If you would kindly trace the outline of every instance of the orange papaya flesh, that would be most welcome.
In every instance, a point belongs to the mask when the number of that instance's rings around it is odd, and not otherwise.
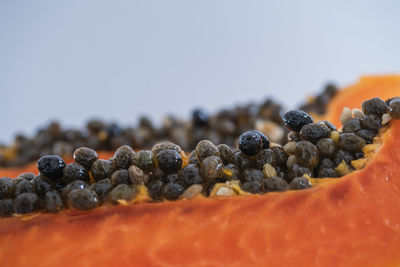
[[[145,203],[137,205],[103,206],[95,210],[82,212],[66,210],[56,214],[43,214],[0,219],[0,266],[201,266],[396,266],[400,265],[400,174],[399,170],[400,160],[400,121],[394,121],[384,135],[382,146],[365,168],[354,172],[332,183],[322,184],[307,190],[225,198],[206,198],[157,203]]]
[[[321,117],[320,119],[330,121],[338,127],[341,125],[340,120],[340,116],[344,108],[347,107],[352,109],[357,108],[361,109],[361,103],[366,100],[375,97],[379,97],[385,100],[392,97],[398,96],[400,93],[400,75],[395,75],[389,76],[371,76],[363,77],[355,84],[347,87],[339,91],[337,95],[329,102],[327,109],[326,115]]]

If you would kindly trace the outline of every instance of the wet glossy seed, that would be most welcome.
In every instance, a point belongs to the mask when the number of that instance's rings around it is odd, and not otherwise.
[[[257,154],[253,160],[253,162],[254,168],[259,169],[261,170],[265,164],[269,163],[270,164],[274,166],[278,163],[277,162],[276,156],[273,150],[269,149],[264,149],[259,153]]]
[[[179,174],[181,179],[186,185],[186,186],[190,186],[194,184],[200,184],[204,182],[204,178],[202,177],[199,169],[196,165],[192,164],[189,164],[189,165],[182,169]]]
[[[245,182],[249,182],[254,181],[259,182],[261,183],[264,179],[263,172],[257,169],[248,168],[250,169],[246,169],[242,172],[242,176],[241,179],[243,183]]]
[[[344,124],[343,123],[342,132],[345,133],[354,133],[358,131],[359,130],[361,130],[361,126],[360,119],[356,118],[355,118],[348,121]]]
[[[98,181],[106,178],[110,178],[111,175],[114,167],[113,166],[112,162],[108,160],[98,159],[93,163],[91,171],[92,177],[95,181]]]
[[[336,131],[337,129],[335,125],[328,121],[321,121],[319,122],[325,125],[332,131]]]
[[[153,200],[158,201],[163,199],[163,191],[164,183],[160,180],[156,180],[148,186],[149,193],[150,195]]]
[[[67,195],[68,205],[72,208],[82,210],[90,210],[95,208],[99,206],[99,200],[97,194],[92,190],[88,188],[85,188],[81,189],[77,189],[73,190]]]
[[[157,144],[153,146],[152,151],[155,157],[156,156],[157,156],[159,152],[166,149],[170,149],[174,150],[179,153],[182,151],[181,147],[173,143],[169,142],[160,142],[162,143],[157,143]]]
[[[118,204],[118,200],[122,200],[129,201],[133,199],[135,195],[135,191],[134,191],[133,187],[125,184],[120,184],[112,190],[109,194],[109,198],[111,203],[116,204]]]
[[[39,199],[37,195],[33,193],[23,193],[19,195],[18,195],[13,202],[13,212],[19,214],[24,214],[33,212],[39,209],[40,208],[40,204]]]
[[[53,180],[57,180],[61,178],[63,175],[63,169],[65,168],[66,164],[63,159],[56,155],[48,155],[41,157],[37,162],[37,167],[41,174]]]
[[[88,170],[89,170],[92,168],[92,164],[99,158],[97,152],[92,149],[86,147],[83,147],[76,149],[73,155],[74,161],[79,164],[83,166]]]
[[[211,141],[207,140],[201,140],[197,145],[195,151],[196,151],[197,161],[200,163],[202,163],[204,159],[210,156],[220,156],[220,153],[218,149]]]
[[[382,118],[380,117],[373,115],[368,115],[361,119],[361,124],[364,129],[372,130],[373,131],[378,131],[381,127]]]
[[[238,152],[235,152],[232,158],[231,163],[237,166],[242,170],[247,168],[251,168],[252,166],[252,162],[250,158],[241,152],[240,151],[236,151]]]
[[[227,180],[235,180],[239,179],[239,169],[236,165],[232,164],[227,164],[229,165],[225,165],[223,169],[223,178]]]
[[[263,182],[263,190],[266,192],[270,192],[283,191],[287,190],[289,185],[288,185],[287,181],[279,177],[274,177],[266,179]]]
[[[366,144],[365,140],[357,135],[352,133],[344,133],[340,135],[339,143],[339,147],[344,150],[353,152],[360,151]]]
[[[13,194],[14,198],[19,195],[23,193],[35,193],[35,189],[33,184],[29,181],[22,179],[22,181],[15,185]]]
[[[336,150],[336,145],[332,139],[330,138],[323,138],[319,140],[318,140],[317,144],[316,144],[319,151],[322,156],[324,156],[329,157],[333,155]]]
[[[295,165],[293,166],[290,173],[289,174],[288,180],[290,180],[296,177],[303,177],[301,176],[306,175],[310,177],[313,177],[313,173],[311,169],[309,168],[304,167],[297,164],[293,164]]]
[[[147,174],[146,176],[143,171],[138,167],[134,165],[132,165],[128,170],[129,178],[132,184],[145,184],[149,178]]]
[[[338,175],[336,171],[334,169],[330,168],[321,168],[320,170],[319,168],[318,174],[318,178],[322,178],[329,177],[333,178],[338,177]]]
[[[77,163],[71,163],[66,166],[63,171],[63,177],[62,179],[63,183],[67,184],[73,181],[78,179],[83,181],[88,182],[90,178],[88,173],[84,166],[81,165]]]
[[[179,183],[173,182],[175,183],[167,183],[163,189],[164,197],[169,200],[174,200],[178,198],[181,196],[185,188]]]
[[[374,131],[363,129],[362,129],[358,131],[357,132],[356,134],[365,140],[367,144],[371,144],[373,142],[373,138],[377,135],[376,134]]]
[[[335,153],[334,160],[334,162],[336,166],[342,162],[343,160],[348,164],[350,164],[353,159],[354,159],[352,155],[348,152],[340,149]]]
[[[116,169],[128,169],[131,164],[132,164],[132,160],[135,154],[135,153],[131,147],[127,145],[123,145],[117,149],[113,157]]]
[[[307,124],[311,123],[314,121],[312,117],[308,114],[303,111],[299,110],[293,110],[288,112],[287,112],[283,115],[282,119],[286,126],[293,131],[297,131],[296,132],[300,131],[303,126]]]
[[[396,99],[392,101],[391,101],[389,106],[390,108],[389,114],[392,118],[399,119],[400,119],[400,99]]]
[[[13,183],[11,179],[7,177],[3,177],[1,178],[0,179],[0,199],[9,198],[11,198],[13,191]]]
[[[13,203],[12,199],[0,199],[0,216],[8,216],[12,215],[13,211]]]
[[[291,189],[296,190],[305,189],[311,187],[311,184],[307,178],[300,177],[296,177],[290,182],[289,187]]]
[[[303,140],[307,140],[312,142],[316,142],[319,138],[329,137],[331,130],[323,123],[311,123],[302,127],[300,131],[300,134]]]
[[[228,164],[230,161],[233,155],[233,152],[231,147],[225,144],[221,144],[217,146],[217,147],[219,151],[220,157],[222,160],[224,164]]]
[[[46,193],[43,203],[43,207],[45,211],[54,213],[60,211],[62,208],[63,210],[64,204],[61,195],[56,191],[52,191]]]
[[[25,173],[21,174],[17,177],[20,177],[29,181],[31,181],[36,175],[33,173]]]
[[[182,165],[182,158],[180,154],[175,150],[171,149],[167,149],[160,151],[157,155],[157,159],[158,167],[166,174],[175,173],[179,171],[181,169]]]
[[[255,194],[263,192],[262,191],[262,186],[260,182],[254,181],[249,181],[251,182],[247,182],[243,183],[241,187],[244,191]]]
[[[205,111],[200,109],[197,109],[192,112],[192,121],[194,126],[199,127],[203,127],[207,125],[208,123],[208,115]]]
[[[389,109],[386,103],[381,99],[376,97],[362,102],[362,110],[366,115],[375,114],[381,116],[389,111]]]
[[[64,187],[62,191],[65,196],[69,194],[72,191],[77,189],[81,189],[88,188],[89,186],[87,183],[81,180],[75,180]]]
[[[129,177],[129,173],[128,170],[124,169],[122,169],[115,171],[111,176],[111,183],[115,186],[121,184],[130,184],[131,181]]]
[[[132,163],[138,167],[142,170],[147,173],[151,172],[156,166],[156,162],[154,156],[154,154],[149,150],[142,150],[135,154],[135,155],[133,158],[133,159]]]
[[[318,149],[315,145],[310,142],[306,141],[301,141],[296,144],[296,147],[295,154],[298,162],[306,167],[310,168],[314,168],[318,165],[319,161],[319,153]]]
[[[202,172],[205,178],[208,179],[216,179],[222,177],[223,173],[222,174],[223,168],[223,163],[221,159],[217,156],[209,156],[203,160],[202,167]]]
[[[23,181],[28,181],[20,177],[18,177],[13,179],[12,178],[12,182],[15,190],[15,186],[19,183]]]
[[[239,138],[239,148],[241,152],[248,156],[252,156],[256,155],[263,149],[269,148],[270,144],[269,140],[265,135],[260,132],[255,130],[251,130],[251,131],[244,132]]]
[[[55,184],[53,181],[46,177],[41,176],[37,176],[30,182],[34,185],[36,193],[40,198],[43,198],[46,194],[46,193],[55,189]]]
[[[108,195],[114,187],[113,186],[111,183],[111,179],[107,178],[105,179],[103,179],[95,183],[90,186],[92,190],[94,190],[98,196],[100,201],[103,202],[104,202]]]
[[[276,163],[276,164],[280,166],[284,166],[286,163],[288,156],[288,155],[285,151],[283,147],[277,146],[273,147],[271,147],[271,150],[275,153]]]
[[[323,168],[331,168],[335,167],[335,166],[334,162],[330,159],[329,158],[325,158],[320,161],[320,166]]]

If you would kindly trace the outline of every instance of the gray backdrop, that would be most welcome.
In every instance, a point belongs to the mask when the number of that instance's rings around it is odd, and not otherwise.
[[[400,71],[400,1],[220,1],[216,0],[208,1],[98,1],[8,1],[0,0],[0,142],[9,142],[16,132],[31,133],[50,119],[59,119],[64,125],[81,127],[87,119],[95,116],[128,124],[134,123],[140,114],[150,114],[157,122],[167,112],[187,118],[193,106],[201,106],[210,111],[248,101],[260,101],[269,95],[291,107],[303,100],[305,94],[315,93],[328,81],[336,81],[340,86],[353,82],[362,74],[396,73]]]

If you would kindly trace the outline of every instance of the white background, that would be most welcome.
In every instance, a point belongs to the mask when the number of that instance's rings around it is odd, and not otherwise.
[[[304,99],[304,95],[318,92],[328,80],[343,85],[356,81],[361,74],[400,73],[400,1],[231,1],[206,0],[198,1],[98,1],[8,1],[0,0],[0,142],[10,142],[16,132],[32,133],[38,126],[44,125],[51,119],[59,119],[64,125],[82,127],[87,119],[95,116],[132,125],[140,114],[149,114],[158,122],[167,112],[186,118],[194,106],[200,106],[211,112],[220,108],[250,101],[261,101],[269,95],[293,108]]]

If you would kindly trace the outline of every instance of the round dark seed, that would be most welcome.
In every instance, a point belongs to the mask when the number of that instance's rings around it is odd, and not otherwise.
[[[200,163],[202,163],[204,159],[210,156],[220,156],[220,153],[218,149],[211,141],[207,140],[201,140],[197,145],[195,150],[196,152],[197,161]]]
[[[217,146],[221,158],[224,163],[224,164],[228,164],[230,161],[233,155],[233,151],[232,151],[231,147],[225,144],[221,144]]]
[[[310,168],[314,168],[318,165],[319,161],[319,153],[318,149],[315,145],[310,142],[306,141],[301,141],[296,144],[295,154],[298,162],[306,167]]]
[[[373,114],[377,114],[375,115],[381,116],[389,111],[389,108],[386,103],[381,99],[376,97],[362,102],[362,109],[364,113],[364,114],[368,115]]]
[[[37,195],[33,193],[22,193],[16,197],[13,203],[13,209],[14,213],[20,214],[24,214],[33,212],[39,209],[40,208],[40,204],[39,199]]]
[[[203,127],[207,125],[208,123],[208,115],[205,111],[200,109],[197,109],[192,112],[192,117],[193,125],[197,127]]]
[[[19,183],[23,181],[28,181],[20,177],[18,177],[13,179],[12,180],[12,181],[14,189],[15,191],[15,186]]]
[[[133,187],[125,184],[120,184],[112,190],[109,194],[109,198],[112,204],[118,204],[118,200],[122,200],[129,201],[133,199],[135,195],[135,191],[134,191]]]
[[[390,108],[389,114],[392,118],[399,119],[400,119],[400,99],[398,98],[391,101],[389,106]]]
[[[351,133],[344,133],[340,135],[339,142],[339,147],[344,150],[354,152],[359,151],[364,147],[366,143],[364,139],[355,134]]]
[[[335,166],[334,162],[330,159],[329,158],[325,158],[320,161],[320,166],[323,168],[331,168],[335,167]]]
[[[20,174],[18,177],[25,179],[29,181],[31,181],[36,175],[33,173],[22,173],[24,174]]]
[[[128,170],[129,178],[132,184],[142,184],[146,183],[148,179],[148,175],[145,175],[143,171],[138,167],[134,165],[132,165]]]
[[[13,194],[14,198],[19,195],[23,193],[35,193],[35,189],[33,184],[30,181],[22,179],[22,181],[15,185]],[[13,180],[15,180],[14,178]]]
[[[110,177],[114,167],[113,166],[112,162],[108,160],[99,159],[95,161],[92,166],[91,173],[94,180],[97,181]]]
[[[157,154],[157,159],[158,167],[166,174],[175,173],[179,171],[181,169],[182,165],[182,158],[180,154],[175,150],[170,149],[166,149],[161,151]]]
[[[272,147],[271,150],[275,153],[276,163],[277,165],[281,166],[285,166],[286,164],[287,158],[288,160],[288,155],[283,148],[284,147],[276,146],[274,147]]]
[[[0,216],[8,216],[12,215],[13,211],[13,203],[12,199],[0,199]]]
[[[265,179],[263,183],[263,190],[266,192],[270,192],[283,191],[287,190],[289,185],[288,185],[287,181],[279,177],[270,177],[272,178]]]
[[[163,191],[164,183],[160,180],[156,180],[148,186],[149,193],[152,199],[156,201],[159,201],[163,199]]]
[[[67,196],[69,206],[72,208],[80,210],[90,210],[95,208],[99,206],[99,200],[97,194],[92,190],[88,188],[85,188],[81,189],[76,189],[71,191]]]
[[[253,162],[254,168],[259,169],[261,170],[266,163],[268,163],[275,166],[277,163],[277,159],[275,154],[273,150],[271,149],[264,149],[254,157]]]
[[[269,148],[270,142],[268,138],[263,134],[260,132],[255,130],[251,130],[244,133],[239,137],[239,148],[241,152],[248,156],[252,156],[256,155],[264,148]]]
[[[261,183],[264,179],[263,172],[257,169],[248,168],[250,169],[245,169],[242,173],[242,177],[241,179],[243,183],[248,182],[256,181]]]
[[[190,164],[188,165],[180,171],[180,177],[182,181],[187,185],[185,186],[190,186],[194,184],[201,184],[204,182],[204,178],[201,176],[199,168],[195,165],[194,164]]]
[[[196,151],[194,150],[190,153],[189,160],[189,164],[195,164],[199,165],[199,162],[197,160]]]
[[[343,160],[348,164],[352,163],[350,162],[354,159],[353,157],[349,152],[339,149],[335,154],[334,161],[336,165],[336,166],[340,164]]]
[[[52,192],[47,192],[44,199],[44,203],[43,207],[47,212],[51,212],[54,213],[60,211],[62,208],[63,210],[64,205],[63,201],[60,195],[57,191],[50,191]]]
[[[290,143],[292,141],[295,142],[301,141],[301,137],[299,133],[300,132],[296,132],[292,131],[286,136],[289,138],[287,138]]]
[[[62,191],[65,196],[69,194],[70,192],[74,190],[87,188],[90,186],[87,183],[81,180],[75,180],[64,187]]]
[[[184,187],[179,183],[167,183],[164,188],[164,197],[169,200],[175,200],[180,197],[184,190]]]
[[[83,166],[88,170],[89,170],[92,168],[92,164],[97,160],[99,159],[98,154],[92,149],[86,147],[82,147],[77,149],[76,149],[73,155],[74,161],[79,164]]]
[[[217,156],[209,156],[203,160],[202,167],[202,172],[203,174],[206,179],[216,179],[221,177],[223,173],[223,163],[221,159]]]
[[[303,111],[299,110],[293,110],[288,112],[287,112],[283,115],[282,119],[286,126],[293,131],[297,131],[296,132],[300,131],[303,126],[307,124],[311,123],[314,121],[312,117],[310,115]]]
[[[227,180],[235,180],[239,179],[239,169],[236,165],[232,164],[227,164],[229,165],[225,165],[223,169],[223,178]]]
[[[345,133],[355,133],[359,130],[361,130],[361,126],[360,119],[358,118],[354,118],[348,121],[344,124],[343,123],[342,132]]]
[[[376,132],[370,130],[362,129],[358,131],[357,132],[356,134],[365,140],[367,144],[371,144],[372,143],[375,136],[376,136]]]
[[[329,157],[333,155],[336,150],[336,145],[334,141],[330,138],[323,138],[319,140],[318,140],[317,144],[316,144],[319,151],[322,156],[324,156]]]
[[[113,185],[124,184],[130,184],[129,171],[125,169],[121,169],[114,172],[111,176],[111,182]]]
[[[176,152],[181,153],[182,150],[181,147],[173,143],[169,142],[160,142],[162,143],[157,143],[157,144],[153,146],[152,151],[155,157],[156,156],[157,158],[158,153],[162,151],[162,150],[171,149],[175,150]]]
[[[321,121],[320,123],[324,124],[332,131],[337,131],[337,127],[335,125],[328,121]]]
[[[11,198],[13,191],[13,184],[12,179],[11,179],[7,177],[4,177],[0,178],[0,199],[9,198]]]
[[[174,173],[172,174],[170,174],[165,177],[163,181],[166,183],[173,183],[177,182],[179,178],[178,175],[179,174]]]
[[[54,155],[48,155],[40,158],[37,163],[37,167],[41,174],[53,180],[57,180],[61,178],[63,175],[63,169],[65,168],[66,164],[63,159],[58,156]]]
[[[251,181],[253,182],[246,182],[241,186],[242,190],[243,190],[247,192],[255,194],[260,193],[262,193],[262,187],[261,183],[256,181]]]
[[[311,184],[307,178],[300,177],[296,177],[290,182],[289,187],[291,189],[297,190],[304,189],[311,187]]]
[[[119,147],[116,151],[113,158],[114,160],[115,165],[117,169],[128,169],[129,167],[132,163],[132,158],[134,157],[135,153],[131,147],[127,145],[122,145],[124,146]]]
[[[108,195],[111,191],[113,188],[111,181],[109,178],[107,178],[99,181],[94,184],[91,185],[91,188],[95,191],[99,198],[101,202],[104,202]]]
[[[83,181],[88,182],[90,178],[88,173],[84,166],[81,165],[76,163],[71,163],[66,166],[63,171],[63,176],[62,180],[64,184],[67,184],[75,180],[79,180],[78,179]]]
[[[133,158],[133,159],[132,163],[137,166],[142,170],[147,173],[148,173],[155,169],[156,165],[154,154],[149,150],[142,150],[135,154],[135,155]]]
[[[291,170],[289,179],[290,178],[301,177],[306,174],[311,177],[313,177],[313,173],[311,169],[301,166],[297,165],[299,164],[294,164],[294,165]]]
[[[318,122],[320,123],[311,123],[306,125],[301,128],[300,133],[301,136],[303,140],[308,140],[312,142],[316,142],[319,138],[329,137],[331,130],[323,123]]]
[[[366,115],[368,116],[364,116],[361,120],[361,124],[363,128],[369,130],[374,131],[378,131],[381,127],[381,121],[382,123],[381,117],[379,117],[375,115]]]
[[[338,175],[336,171],[334,169],[330,168],[320,168],[318,172],[318,178],[325,178],[327,177],[334,178],[338,177]]]
[[[34,185],[36,193],[40,198],[43,198],[46,194],[46,193],[55,189],[55,184],[53,181],[46,177],[41,176],[37,176],[30,182]]]
[[[251,159],[244,154],[240,151],[236,151],[238,152],[235,152],[232,158],[231,163],[235,165],[241,169],[242,170],[247,169],[245,168],[250,168],[252,167],[252,163]]]

